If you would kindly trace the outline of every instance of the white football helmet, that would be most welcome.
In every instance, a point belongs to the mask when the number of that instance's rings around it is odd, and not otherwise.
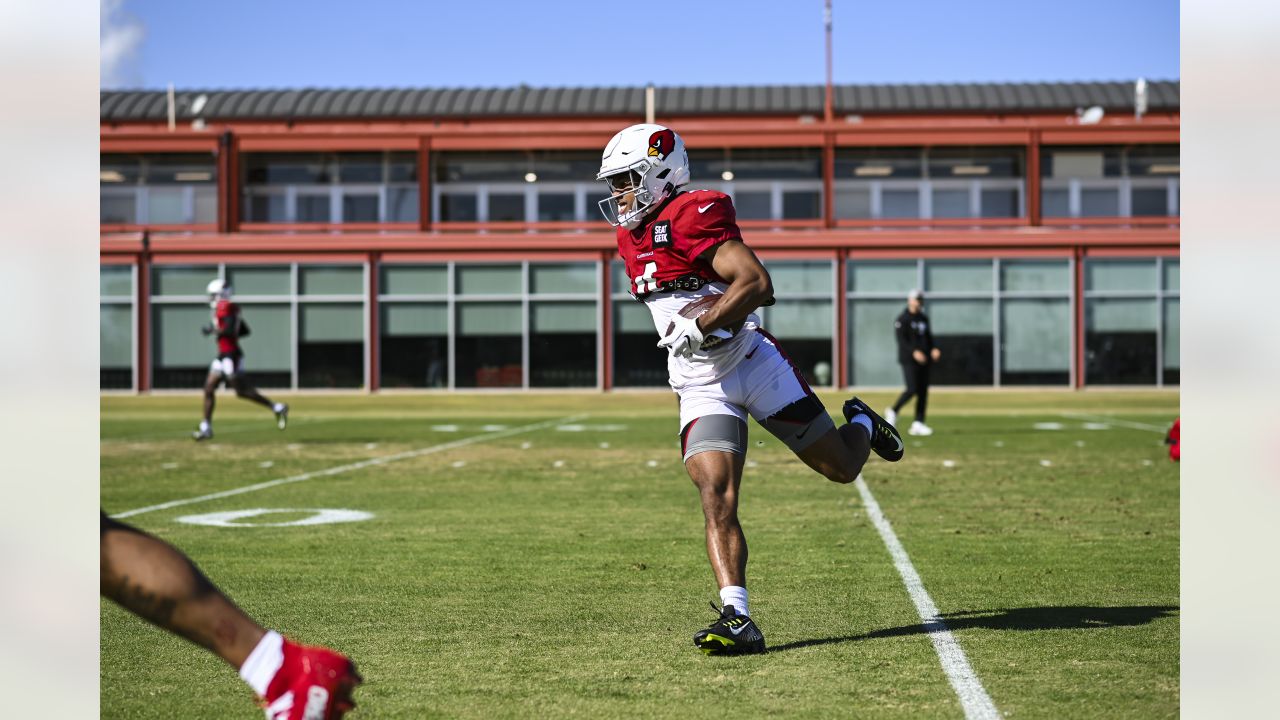
[[[630,126],[617,133],[605,147],[597,178],[609,186],[610,196],[598,202],[603,216],[611,225],[632,229],[638,226],[649,211],[658,206],[682,186],[690,182],[689,161],[683,140],[673,131],[661,125],[643,123]],[[629,203],[623,203],[627,196],[631,196]],[[626,210],[621,210],[621,204],[626,204]]]
[[[207,284],[207,292],[209,296],[210,307],[216,308],[217,304],[220,300],[229,300],[233,292],[231,286],[222,279],[216,279]]]

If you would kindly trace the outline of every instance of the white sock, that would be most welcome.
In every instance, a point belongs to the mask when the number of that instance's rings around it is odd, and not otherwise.
[[[859,425],[863,426],[866,430],[870,438],[873,434],[873,426],[870,417],[864,413],[856,416],[850,421],[850,424]]]
[[[202,420],[199,425],[199,430],[202,432],[208,432],[211,427],[211,422],[204,420]]]
[[[740,586],[727,586],[720,589],[720,596],[722,601],[722,605],[732,605],[739,615],[745,616],[749,616],[747,588]]]
[[[274,403],[272,408],[274,413],[280,413],[284,408],[284,404],[278,402]]]
[[[255,647],[239,670],[239,674],[259,696],[265,697],[268,687],[283,663],[283,637],[275,631],[268,631]]]

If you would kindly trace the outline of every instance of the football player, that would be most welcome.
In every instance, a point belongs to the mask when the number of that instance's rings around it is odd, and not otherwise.
[[[249,327],[241,316],[239,306],[231,301],[232,289],[223,279],[214,279],[207,286],[212,311],[212,322],[201,329],[204,335],[216,334],[217,354],[211,365],[204,387],[203,417],[197,430],[191,434],[196,442],[213,438],[212,421],[218,386],[224,382],[241,398],[255,402],[272,410],[275,415],[279,430],[285,430],[288,417],[288,405],[283,403],[274,403],[257,391],[243,375],[243,354],[239,345],[239,339],[249,335]]]
[[[256,623],[212,584],[187,557],[171,545],[102,514],[100,534],[100,593],[150,622],[202,646],[231,664],[258,696],[269,720],[336,720],[355,707],[351,692],[362,680],[350,659],[327,648],[301,646]]]
[[[679,400],[681,446],[686,470],[700,494],[704,514],[707,552],[723,601],[718,620],[694,635],[695,646],[710,654],[758,653],[766,649],[763,634],[750,617],[746,584],[747,545],[737,517],[738,493],[747,447],[747,414],[789,447],[808,466],[836,483],[853,483],[872,450],[890,463],[902,458],[904,447],[897,430],[856,397],[843,403],[845,423],[838,428],[777,340],[763,329],[755,310],[774,301],[770,275],[742,238],[731,197],[717,191],[688,189],[689,163],[683,140],[668,127],[639,123],[617,133],[606,145],[597,179],[607,183],[610,195],[598,203],[606,219],[616,227],[617,245],[631,282],[630,293],[648,307],[668,358],[669,381]],[[686,308],[708,294],[721,297],[700,315]]]

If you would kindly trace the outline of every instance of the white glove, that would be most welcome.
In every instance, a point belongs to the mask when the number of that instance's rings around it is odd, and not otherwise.
[[[700,349],[705,339],[703,332],[697,326],[696,318],[687,318],[677,314],[673,320],[673,329],[657,343],[658,347],[666,348],[671,354],[687,358]]]

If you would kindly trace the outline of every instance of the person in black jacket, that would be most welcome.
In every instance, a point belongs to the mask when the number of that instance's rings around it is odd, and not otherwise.
[[[895,320],[895,332],[898,350],[898,360],[902,367],[906,388],[892,407],[886,410],[885,419],[896,427],[898,411],[916,395],[915,419],[907,432],[912,435],[931,435],[934,431],[925,424],[930,372],[930,366],[940,359],[941,352],[934,344],[928,317],[923,311],[924,296],[920,290],[914,289],[909,293],[907,307]]]

